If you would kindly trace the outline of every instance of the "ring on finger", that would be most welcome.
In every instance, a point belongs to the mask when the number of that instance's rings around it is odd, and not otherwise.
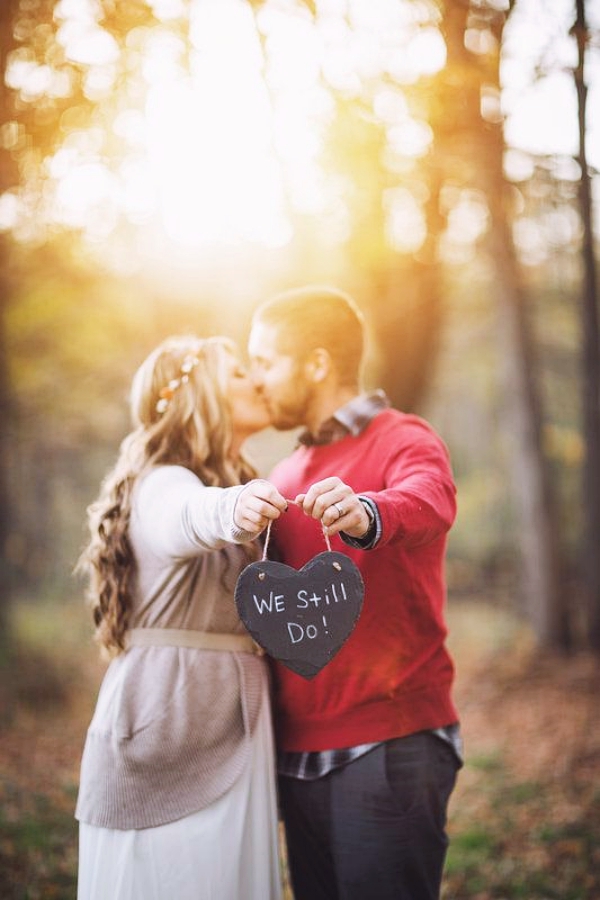
[[[342,507],[339,503],[335,503],[334,502],[333,507],[334,505],[338,512],[338,518],[340,518],[345,515],[345,513]]]

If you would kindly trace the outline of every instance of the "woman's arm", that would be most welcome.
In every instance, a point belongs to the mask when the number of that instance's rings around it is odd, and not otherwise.
[[[218,549],[230,542],[241,543],[252,540],[262,532],[270,520],[277,518],[286,507],[286,501],[270,483],[261,479],[254,480],[245,485],[223,488],[206,486],[189,470],[180,466],[160,466],[148,473],[137,487],[133,506],[134,526],[148,547],[157,555],[181,558],[197,555],[201,551]]]

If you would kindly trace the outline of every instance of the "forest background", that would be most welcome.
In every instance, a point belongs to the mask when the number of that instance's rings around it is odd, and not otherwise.
[[[365,384],[385,387],[395,407],[425,415],[451,448],[460,506],[448,551],[448,609],[468,757],[449,820],[452,843],[444,889],[446,898],[592,898],[600,896],[600,741],[592,702],[598,689],[600,642],[600,367],[597,268],[600,143],[600,3],[596,0],[262,0],[3,0],[0,10],[0,405],[0,685],[2,741],[0,752],[0,889],[5,898],[74,897],[76,829],[72,816],[82,742],[102,672],[73,566],[84,540],[84,514],[129,427],[127,393],[132,373],[150,349],[168,333],[228,333],[243,347],[253,307],[279,289],[311,282],[332,283],[350,291],[364,312],[370,335]],[[268,431],[251,442],[261,473],[292,446],[294,436]]]

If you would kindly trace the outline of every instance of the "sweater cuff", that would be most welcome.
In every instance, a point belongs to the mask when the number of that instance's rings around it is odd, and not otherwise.
[[[239,497],[243,491],[251,481],[246,484],[234,487],[229,489],[232,496],[232,503],[230,508],[229,529],[229,535],[228,539],[237,544],[245,543],[255,539],[258,536],[253,532],[249,532],[238,527],[235,523],[235,511]]]
[[[382,531],[382,527],[381,518],[376,503],[368,497],[361,495],[357,495],[360,501],[363,503],[371,521],[367,532],[360,538],[354,538],[340,531],[340,536],[347,545],[357,549],[368,550],[373,549],[379,541]]]

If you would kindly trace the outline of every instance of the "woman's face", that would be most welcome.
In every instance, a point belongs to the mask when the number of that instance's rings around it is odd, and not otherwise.
[[[238,443],[247,437],[270,426],[270,419],[268,409],[264,400],[257,390],[252,379],[238,358],[232,354],[230,361],[228,396],[231,411],[233,430]]]

